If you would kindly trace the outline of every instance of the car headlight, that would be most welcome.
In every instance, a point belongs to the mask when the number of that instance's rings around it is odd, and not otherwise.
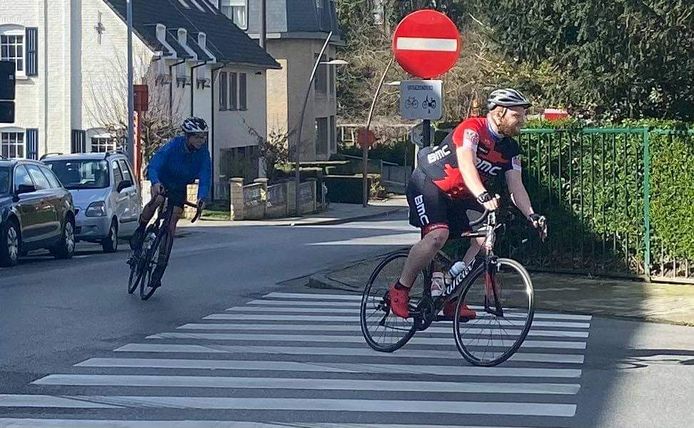
[[[97,201],[99,202],[94,202],[90,204],[85,212],[85,216],[90,217],[100,217],[106,215],[105,202],[103,201]]]

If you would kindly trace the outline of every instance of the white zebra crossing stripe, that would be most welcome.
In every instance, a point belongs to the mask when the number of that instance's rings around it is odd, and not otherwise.
[[[396,382],[376,380],[272,378],[205,376],[124,375],[98,375],[56,374],[47,376],[31,383],[43,385],[149,387],[167,387],[216,388],[289,389],[383,391],[459,393],[535,394],[545,394],[574,395],[580,390],[579,384],[533,383],[475,383],[416,381],[400,381]]]
[[[361,304],[360,302],[342,301],[305,301],[293,299],[278,300],[260,299],[247,302],[246,305],[253,306],[273,306],[316,307],[356,308],[358,310]],[[593,317],[590,315],[567,314],[551,312],[536,311],[535,316],[541,315],[550,318],[580,321],[590,321]],[[472,305],[472,309],[481,309],[481,307]],[[228,310],[233,308],[228,308]]]
[[[327,355],[364,357],[365,356],[390,359],[414,358],[439,359],[451,359],[460,360],[462,357],[458,351],[409,349],[394,353],[378,353],[367,347],[302,347],[280,346],[230,345],[157,344],[151,343],[131,344],[125,345],[115,350],[117,352],[175,353],[218,353],[300,355]],[[535,362],[565,364],[582,364],[585,356],[578,354],[549,354],[516,352],[509,361],[528,362]]]
[[[258,313],[270,313],[274,314],[281,313],[320,314],[326,313],[331,314],[353,314],[358,317],[360,312],[358,308],[346,308],[296,307],[288,306],[280,308],[273,307],[253,306],[243,306],[226,309],[226,311],[231,312]],[[554,315],[536,314],[535,319],[551,319],[572,320],[576,318],[570,316],[561,316],[561,314]],[[526,319],[528,314],[516,311],[509,311],[505,313],[505,318],[520,319]],[[483,317],[488,316],[482,312],[479,316]]]
[[[357,294],[352,295],[342,294],[331,294],[297,293],[271,292],[263,297],[270,298],[297,299],[326,300],[357,301],[361,301],[361,294],[357,295]]]
[[[191,397],[153,396],[71,396],[70,399],[85,403],[85,408],[93,408],[88,405],[94,402],[132,408],[146,408],[159,407],[185,409],[230,410],[254,410],[327,411],[395,413],[423,413],[462,414],[528,416],[573,417],[577,406],[570,404],[494,402],[381,400],[345,399],[265,398]]]
[[[86,399],[66,397],[56,397],[48,395],[34,395],[12,394],[0,394],[0,407],[31,407],[54,408],[70,408],[93,409],[110,409],[120,407],[114,404],[107,404],[96,402]]]
[[[39,427],[56,428],[224,428],[228,427],[241,428],[287,428],[291,427],[312,428],[489,428],[489,427],[454,425],[416,425],[392,424],[314,423],[309,422],[283,423],[263,423],[257,422],[209,420],[203,421],[182,421],[124,420],[67,419],[18,419],[0,418],[0,427],[15,428],[35,428]],[[498,428],[511,428],[509,427],[494,427]]]
[[[347,322],[359,322],[359,314],[357,313],[353,316],[326,316],[318,315],[314,316],[304,315],[262,314],[218,313],[220,314],[212,314],[203,318],[206,320],[224,320],[247,321],[306,321],[342,323]],[[539,321],[533,321],[533,326],[538,327],[577,328],[589,329],[590,324],[583,322],[561,322]],[[525,320],[506,320],[504,324],[509,325],[521,326],[525,325]],[[438,324],[445,325],[450,324],[450,322],[443,321]]]
[[[347,325],[303,324],[297,325],[275,324],[243,324],[235,323],[231,324],[209,323],[189,323],[176,328],[186,330],[227,330],[250,331],[263,331],[261,330],[274,331],[295,332],[300,331],[331,332],[351,332],[361,334],[361,330],[359,325]],[[589,333],[585,331],[541,330],[530,329],[529,336],[554,337],[587,338]],[[436,327],[430,327],[424,332],[419,334],[439,334],[451,337],[453,333],[452,328]],[[488,331],[490,329],[480,326],[473,326],[465,331],[464,335],[476,332]],[[509,335],[519,335],[521,330],[515,329],[505,329],[505,333]]]
[[[311,335],[288,335],[266,334],[237,334],[215,333],[197,333],[168,332],[147,336],[147,339],[187,339],[210,340],[238,341],[307,342],[321,342],[364,343],[363,337],[353,336]],[[586,342],[525,340],[520,348],[576,349],[585,349]],[[450,345],[453,338],[449,337],[438,338],[424,337],[415,335],[409,343],[424,345]],[[483,345],[487,347],[509,347],[515,338],[507,340],[484,340]]]
[[[454,376],[513,377],[530,377],[579,378],[581,374],[581,369],[518,368],[514,367],[497,367],[491,368],[470,366],[458,365],[369,364],[321,362],[306,363],[286,361],[213,360],[207,359],[158,359],[136,358],[91,358],[75,365],[79,367],[118,367],[145,368],[237,370],[296,371],[347,373],[403,373]]]

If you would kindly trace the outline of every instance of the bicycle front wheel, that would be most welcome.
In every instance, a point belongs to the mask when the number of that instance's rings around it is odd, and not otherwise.
[[[153,274],[159,262],[159,256],[162,244],[166,239],[167,234],[166,230],[160,229],[155,239],[153,239],[151,245],[147,247],[145,254],[142,261],[143,265],[143,274],[140,280],[140,296],[142,300],[148,300],[153,295],[156,290],[156,287],[151,287],[151,285]]]
[[[507,360],[519,349],[530,330],[534,315],[534,303],[532,282],[526,269],[520,263],[511,259],[499,258],[489,264],[489,270],[483,265],[471,273],[469,281],[457,301],[456,313],[460,313],[461,307],[466,304],[476,315],[474,319],[466,318],[456,318],[453,323],[455,340],[458,350],[467,361],[476,366],[495,366]]]
[[[362,333],[368,345],[376,351],[385,352],[393,352],[407,343],[416,331],[416,323],[413,317],[405,319],[399,317],[392,313],[388,293],[389,286],[399,279],[408,255],[408,251],[399,251],[388,255],[377,265],[365,287],[362,297],[360,311],[360,320]],[[410,293],[410,310],[416,309],[412,304],[420,299],[412,293],[421,293],[422,287],[422,277],[420,273]]]
[[[136,257],[132,254],[127,264],[130,266],[130,270],[128,286],[128,293],[133,294],[138,285],[142,275],[139,273],[140,261],[139,257]]]

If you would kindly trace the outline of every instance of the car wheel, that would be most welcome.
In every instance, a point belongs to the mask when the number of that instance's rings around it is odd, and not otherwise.
[[[109,234],[102,242],[102,248],[105,253],[110,253],[117,252],[118,246],[118,234],[117,223],[115,219],[113,219],[109,230]]]
[[[73,220],[67,219],[64,224],[60,241],[54,249],[53,252],[56,258],[67,259],[71,258],[74,254],[75,246],[74,225]]]
[[[21,240],[18,225],[13,221],[9,221],[4,228],[0,228],[0,266],[15,266],[18,262],[20,252]]]

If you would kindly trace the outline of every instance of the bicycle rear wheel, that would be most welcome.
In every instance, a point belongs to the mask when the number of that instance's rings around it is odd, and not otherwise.
[[[371,275],[365,287],[362,297],[360,311],[360,322],[363,335],[368,345],[376,351],[385,352],[393,352],[406,344],[416,331],[416,321],[412,317],[405,319],[399,317],[391,312],[388,291],[390,285],[396,282],[399,278],[407,258],[408,252],[404,250],[387,255],[377,266]],[[416,302],[420,300],[411,293],[422,290],[420,275],[417,280],[411,291],[410,300]],[[410,304],[410,310],[414,310],[414,306]],[[417,288],[417,282],[421,283]]]
[[[529,274],[521,264],[511,259],[499,258],[490,264],[490,270],[486,271],[486,266],[482,265],[473,271],[465,288],[457,300],[456,313],[459,313],[461,306],[466,303],[476,314],[476,319],[466,319],[456,318],[453,323],[455,340],[458,350],[467,361],[476,366],[495,366],[507,360],[519,349],[525,339],[532,324],[534,313],[533,287]]]

